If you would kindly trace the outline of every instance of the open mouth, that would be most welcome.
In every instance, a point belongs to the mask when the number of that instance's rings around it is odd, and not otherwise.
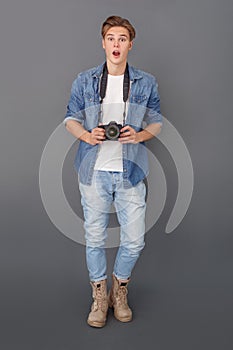
[[[113,50],[113,56],[115,57],[119,57],[120,56],[120,52],[115,50],[114,52]]]

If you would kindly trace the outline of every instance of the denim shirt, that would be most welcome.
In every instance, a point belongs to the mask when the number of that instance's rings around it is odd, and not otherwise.
[[[162,124],[162,118],[160,110],[160,100],[158,92],[158,85],[155,77],[150,74],[129,65],[130,88],[128,110],[126,120],[126,124],[134,128],[137,132],[143,129],[144,126],[153,123],[158,123]],[[100,105],[99,85],[103,69],[103,63],[101,65],[83,72],[79,74],[72,84],[70,99],[67,108],[67,112],[65,116],[64,125],[68,119],[72,119],[81,123],[86,130],[90,131],[99,125]],[[130,143],[122,145],[123,170],[124,188],[134,186],[149,174],[147,151],[144,142],[135,144]],[[80,141],[74,164],[79,177],[80,182],[86,185],[91,185],[96,160],[98,152],[99,145],[91,145],[83,141]]]

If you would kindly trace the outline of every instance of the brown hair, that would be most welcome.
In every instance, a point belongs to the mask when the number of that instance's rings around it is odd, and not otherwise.
[[[107,18],[102,25],[101,33],[103,38],[105,37],[107,31],[112,27],[118,26],[126,28],[128,30],[130,37],[130,41],[131,41],[135,38],[136,34],[136,33],[134,28],[128,20],[119,16],[111,16]]]

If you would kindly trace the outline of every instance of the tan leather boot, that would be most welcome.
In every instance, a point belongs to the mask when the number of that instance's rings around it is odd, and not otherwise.
[[[128,292],[127,287],[129,280],[126,282],[121,282],[114,276],[116,275],[112,275],[112,286],[110,292],[109,290],[108,301],[109,307],[113,307],[114,309],[114,314],[115,318],[122,322],[128,322],[132,320],[132,312],[128,305],[127,300],[127,296]]]
[[[92,294],[94,301],[91,307],[91,311],[89,314],[87,321],[88,324],[93,327],[102,327],[105,325],[106,321],[108,308],[107,291],[107,283],[106,279],[101,281],[95,282],[90,282],[90,283],[92,287]]]

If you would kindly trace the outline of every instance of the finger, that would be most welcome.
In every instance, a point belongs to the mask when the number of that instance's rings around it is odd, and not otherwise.
[[[101,144],[104,142],[102,141],[104,140],[95,138],[94,140],[93,138],[93,143],[96,144]]]
[[[92,134],[93,134],[94,137],[100,136],[104,136],[106,134],[100,130],[93,130]]]
[[[118,140],[122,143],[125,143],[130,141],[131,140],[129,136],[127,137],[118,138],[120,139]]]
[[[119,131],[123,132],[127,130],[129,130],[130,132],[131,127],[129,126],[125,126]]]
[[[97,136],[96,134],[96,139],[100,140],[104,140],[105,139],[105,135],[99,134]]]
[[[131,135],[130,131],[125,131],[127,132],[124,132],[120,134],[120,138],[130,137],[129,136]]]
[[[97,127],[98,128],[94,128],[92,131],[92,134],[97,135],[106,133],[104,132],[106,131],[102,129]]]

